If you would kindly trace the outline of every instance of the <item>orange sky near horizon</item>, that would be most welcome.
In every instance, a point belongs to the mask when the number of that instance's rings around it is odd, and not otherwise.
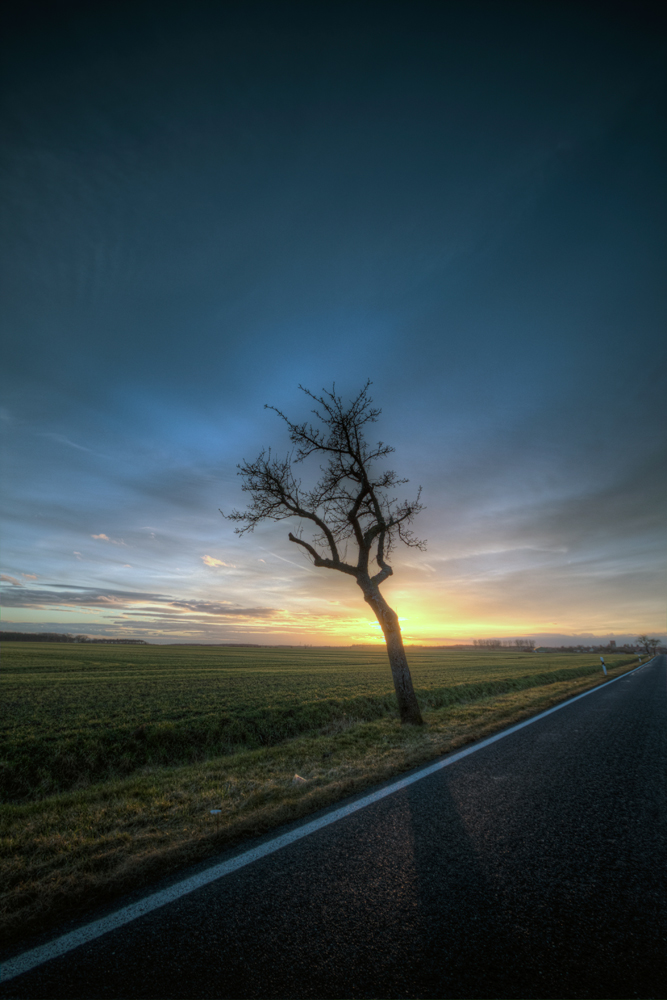
[[[308,581],[309,596],[283,583],[280,603],[275,592],[254,595],[261,607],[251,614],[227,604],[200,600],[157,603],[139,598],[108,600],[100,607],[64,603],[56,607],[8,608],[2,627],[6,629],[31,625],[31,632],[43,622],[43,630],[73,631],[88,634],[109,634],[163,641],[175,640],[315,644],[383,643],[380,627],[348,580],[329,579],[330,574],[321,571]],[[457,594],[443,581],[418,584],[407,571],[404,584],[398,574],[383,587],[386,599],[397,610],[405,643],[429,645],[470,642],[476,638],[513,638],[552,634],[601,636],[628,635],[659,631],[657,609],[629,602],[624,609],[611,605],[605,594],[589,594],[585,605],[580,602],[576,578],[569,581],[570,594],[559,593],[549,581],[533,580],[531,597],[517,601],[509,584],[490,586],[487,580],[463,587],[459,582]],[[542,613],[546,604],[552,615]],[[207,588],[212,597],[217,588]]]

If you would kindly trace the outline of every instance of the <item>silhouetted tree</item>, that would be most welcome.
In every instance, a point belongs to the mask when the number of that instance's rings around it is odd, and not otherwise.
[[[254,463],[245,461],[238,466],[245,490],[252,499],[247,511],[234,511],[227,517],[243,526],[235,528],[238,535],[253,530],[261,521],[294,518],[310,523],[316,532],[309,542],[302,537],[302,527],[288,538],[305,550],[316,567],[339,571],[353,578],[376,616],[385,639],[402,723],[423,724],[407,661],[397,614],[380,594],[380,585],[394,573],[387,559],[397,540],[422,550],[426,544],[414,536],[408,525],[423,508],[420,502],[421,488],[412,502],[396,500],[393,490],[407,482],[392,471],[375,471],[374,465],[395,450],[381,442],[371,447],[365,437],[367,425],[376,422],[381,410],[372,407],[368,381],[355,399],[346,406],[334,388],[318,397],[302,386],[298,387],[318,405],[312,412],[321,426],[290,421],[280,410],[270,407],[286,422],[294,449],[284,460],[273,457],[270,449],[262,452]],[[325,461],[319,480],[311,489],[304,488],[294,472],[294,466],[313,456]],[[351,542],[356,549],[356,560],[349,563],[340,548]]]
[[[638,637],[637,641],[642,649],[644,650],[647,655],[655,654],[655,652],[660,643],[660,639],[652,638],[646,635],[642,635]]]

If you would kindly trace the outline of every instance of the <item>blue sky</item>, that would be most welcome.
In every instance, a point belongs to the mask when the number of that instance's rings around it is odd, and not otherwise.
[[[2,627],[137,636],[156,641],[361,642],[378,636],[355,584],[314,568],[287,538],[288,524],[269,525],[240,539],[218,512],[244,503],[235,466],[267,445],[287,449],[284,430],[265,402],[301,418],[309,411],[297,384],[355,395],[368,377],[382,414],[377,434],[397,448],[392,465],[422,489],[426,508],[416,528],[429,542],[426,553],[397,552],[385,592],[400,614],[408,642],[466,641],[483,636],[628,636],[647,631],[664,635],[665,421],[660,397],[665,371],[665,35],[648,6],[551,3],[140,3],[17,5],[5,36],[2,181],[5,206],[2,402],[3,454]]]

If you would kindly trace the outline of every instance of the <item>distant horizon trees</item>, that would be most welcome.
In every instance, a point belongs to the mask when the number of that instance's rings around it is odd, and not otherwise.
[[[0,641],[11,642],[24,641],[43,642],[79,643],[102,644],[131,644],[136,645],[141,644],[148,645],[147,640],[123,638],[94,638],[84,635],[74,635],[67,633],[31,633],[0,631]]]
[[[637,642],[647,655],[655,655],[656,650],[660,645],[660,639],[656,638],[652,638],[647,635],[641,635],[637,637]]]
[[[354,579],[383,631],[402,724],[424,725],[405,653],[398,616],[380,592],[380,585],[394,573],[387,559],[398,540],[409,547],[424,549],[425,543],[415,537],[408,526],[423,508],[420,502],[421,487],[412,501],[397,500],[394,490],[407,482],[390,470],[376,471],[374,466],[395,450],[381,442],[370,446],[365,437],[368,425],[376,422],[381,410],[372,406],[369,379],[354,400],[346,405],[334,389],[318,397],[302,386],[298,386],[317,406],[312,412],[319,425],[292,422],[278,409],[267,405],[286,423],[293,451],[282,460],[264,449],[253,463],[245,460],[237,467],[243,479],[242,489],[250,495],[251,503],[245,511],[234,510],[226,517],[242,526],[235,528],[237,535],[252,531],[262,521],[295,518],[301,522],[295,535],[290,531],[287,538],[305,551],[315,567],[335,570]],[[320,478],[311,488],[304,487],[293,468],[313,456],[320,460]],[[309,540],[303,539],[304,523],[315,532]],[[347,546],[352,547],[356,558],[347,561]]]
[[[473,646],[476,647],[494,649],[509,648],[517,649],[523,651],[533,651],[535,647],[535,640],[525,639],[504,640],[498,639],[473,639]]]
[[[71,635],[66,633],[28,633],[4,631],[0,631],[0,641],[31,641],[54,642],[73,642],[75,638]]]

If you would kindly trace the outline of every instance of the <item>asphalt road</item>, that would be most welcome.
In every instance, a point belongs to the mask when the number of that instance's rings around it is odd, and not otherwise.
[[[667,998],[667,658],[662,655],[640,670],[375,803],[135,921],[0,986],[0,998],[328,998]]]

